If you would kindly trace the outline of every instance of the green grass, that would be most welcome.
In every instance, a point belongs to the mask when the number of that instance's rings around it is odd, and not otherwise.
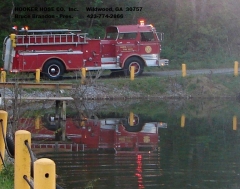
[[[145,95],[150,95],[161,94],[165,92],[166,92],[166,84],[165,82],[166,78],[162,77],[136,77],[132,82],[128,77],[124,77],[122,78],[114,78],[102,80],[98,80],[97,83],[112,88],[116,88],[120,90],[129,90],[133,92],[139,92]]]
[[[5,166],[7,167],[6,168],[2,168],[4,169],[0,172],[0,189],[13,189],[14,187],[14,166],[10,164],[9,164]]]

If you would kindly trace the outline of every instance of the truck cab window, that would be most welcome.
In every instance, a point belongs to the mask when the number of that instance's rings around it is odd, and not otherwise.
[[[141,35],[141,41],[154,41],[154,36],[152,32],[142,32]]]
[[[124,39],[122,40],[127,39],[136,39],[137,33],[119,33],[119,35],[118,39]]]
[[[112,40],[116,40],[117,38],[118,33],[116,32],[112,32],[114,33],[108,32],[110,33],[106,33],[106,35],[105,39]]]

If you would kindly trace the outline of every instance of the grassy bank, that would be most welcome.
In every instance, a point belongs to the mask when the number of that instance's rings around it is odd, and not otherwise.
[[[240,81],[240,77],[235,77],[230,74],[206,74],[204,75],[198,75],[183,77],[179,76],[175,76],[147,77],[137,77],[134,81],[130,81],[129,78],[121,78],[102,80],[97,81],[97,84],[105,86],[109,88],[109,92],[116,90],[122,91],[126,91],[125,95],[126,97],[132,93],[137,93],[141,97],[160,97],[164,98],[181,97],[235,97],[240,91],[238,87]]]

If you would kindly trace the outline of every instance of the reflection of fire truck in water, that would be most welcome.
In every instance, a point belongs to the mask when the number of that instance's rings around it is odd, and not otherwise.
[[[64,73],[72,71],[77,71],[84,67],[88,70],[100,70],[107,69],[113,71],[120,70],[124,70],[125,74],[129,74],[131,66],[134,66],[135,75],[141,75],[145,66],[161,66],[168,65],[168,59],[160,59],[161,44],[162,34],[160,38],[152,25],[144,25],[144,21],[139,25],[119,25],[107,27],[105,37],[103,40],[97,39],[90,39],[87,37],[87,33],[80,33],[80,30],[57,29],[58,30],[29,30],[25,29],[17,31],[17,34],[12,34],[4,39],[4,48],[3,52],[4,70],[12,72],[34,72],[39,68],[44,75],[53,80],[61,78]]]
[[[62,130],[58,125],[58,121],[54,117],[49,115],[45,115],[43,119],[40,120],[40,125],[44,125],[44,127],[40,127],[38,121],[33,122],[33,119],[24,120],[20,121],[32,126],[25,128],[32,133],[33,143],[33,148],[56,148],[56,139],[58,142],[58,148],[64,148],[73,151],[94,150],[105,149],[114,149],[116,153],[120,153],[121,151],[128,152],[145,152],[154,151],[157,149],[159,137],[158,134],[158,128],[166,128],[166,123],[156,122],[142,123],[137,115],[134,115],[133,121],[131,124],[129,118],[118,118],[96,119],[90,119],[66,118],[65,129]],[[66,141],[61,141],[63,137]],[[41,141],[45,141],[44,143]],[[53,141],[52,143],[49,141]]]

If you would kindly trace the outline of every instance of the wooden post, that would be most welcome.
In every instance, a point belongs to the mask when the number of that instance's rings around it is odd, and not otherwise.
[[[60,126],[62,130],[62,140],[65,141],[66,139],[66,101],[62,101],[61,106],[61,115]]]

